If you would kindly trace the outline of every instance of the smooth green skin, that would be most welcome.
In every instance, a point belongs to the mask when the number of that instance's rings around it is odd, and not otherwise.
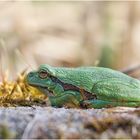
[[[39,89],[45,94],[48,96],[52,106],[60,107],[70,105],[70,107],[80,107],[82,103],[82,105],[86,106],[86,108],[101,108],[119,106],[124,106],[135,107],[140,106],[140,81],[131,77],[128,76],[118,71],[113,70],[111,69],[100,67],[84,67],[72,68],[58,67],[54,67],[47,65],[41,65],[37,71],[34,71],[29,73],[26,78],[28,84],[35,87]],[[84,100],[82,97],[80,92],[73,90],[64,91],[64,89],[62,85],[56,81],[53,81],[51,77],[47,76],[46,78],[40,78],[39,73],[42,70],[47,72],[49,76],[50,75],[60,80],[64,83],[70,84],[87,91],[94,95],[96,95],[97,99],[88,100]],[[52,93],[53,91],[53,96],[50,96],[50,94],[47,89],[49,89]]]

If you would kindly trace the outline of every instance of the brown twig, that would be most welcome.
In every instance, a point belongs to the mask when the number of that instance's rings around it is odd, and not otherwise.
[[[132,66],[123,70],[120,71],[122,72],[129,75],[136,72],[138,70],[140,70],[140,65],[136,65],[138,66]]]

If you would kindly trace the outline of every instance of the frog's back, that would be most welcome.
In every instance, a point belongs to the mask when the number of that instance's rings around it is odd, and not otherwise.
[[[126,83],[133,84],[135,86],[140,87],[140,83],[139,80],[137,80],[122,73],[121,72],[106,68],[100,67],[86,67],[70,68],[66,68],[59,67],[55,68],[54,68],[56,76],[62,81],[66,83],[74,84],[75,85],[81,88],[83,88],[90,92],[94,84],[103,80],[107,79],[109,80],[110,78],[116,80],[114,79],[118,79]]]

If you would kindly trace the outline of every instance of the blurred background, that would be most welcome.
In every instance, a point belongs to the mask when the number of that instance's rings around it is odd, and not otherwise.
[[[95,2],[97,1],[89,2],[75,2],[45,1],[34,0],[28,1],[13,0],[8,2],[4,1],[0,1],[0,70],[1,74],[8,71],[11,78],[15,78],[17,74],[22,72],[25,68],[34,69],[44,62],[53,66],[65,66],[69,67],[86,66],[99,66],[108,67],[119,70],[132,66],[140,64],[140,2],[135,1],[123,2],[119,1],[113,2]]]

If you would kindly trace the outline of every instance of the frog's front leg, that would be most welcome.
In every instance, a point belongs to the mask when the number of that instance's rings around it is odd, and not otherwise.
[[[76,92],[70,91],[64,91],[63,94],[62,94],[58,96],[52,97],[54,96],[49,97],[50,102],[52,106],[60,107],[64,106],[69,107],[74,107],[79,108],[80,107],[79,98],[80,98]]]

